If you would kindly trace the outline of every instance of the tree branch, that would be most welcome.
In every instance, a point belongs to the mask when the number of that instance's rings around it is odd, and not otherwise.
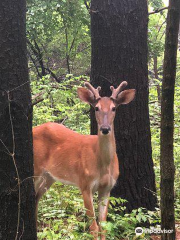
[[[32,100],[35,100],[40,97],[45,93],[45,91],[41,91],[41,92],[36,94],[32,96]]]
[[[45,70],[43,59],[43,54],[40,49],[35,39],[34,40],[35,47],[37,50],[38,55],[36,56],[38,56],[38,60],[41,67],[42,75],[43,76],[45,76],[46,75]]]
[[[33,57],[30,52],[29,50],[28,53],[28,54],[34,66],[39,77],[42,78],[42,76],[39,71],[38,66],[37,68],[36,62],[33,58]]]
[[[34,42],[34,46],[32,43],[28,38],[27,41],[27,42],[31,50],[35,56],[40,66],[41,70],[41,76],[45,76],[46,75],[45,70],[44,64],[43,61],[43,55],[35,39],[33,40]]]
[[[41,102],[45,99],[43,97],[38,99],[37,100],[32,102],[32,106],[36,105],[37,104],[40,102]]]
[[[59,84],[60,80],[52,70],[47,67],[45,67],[45,71],[46,69],[52,77],[53,77]]]
[[[153,14],[158,13],[169,8],[170,7],[165,7],[163,8],[154,10],[156,11],[150,12],[147,14],[149,15]]]
[[[44,99],[43,94],[46,92],[44,91],[41,92],[33,96],[32,97],[32,106],[33,106],[39,103],[40,101],[41,103]]]

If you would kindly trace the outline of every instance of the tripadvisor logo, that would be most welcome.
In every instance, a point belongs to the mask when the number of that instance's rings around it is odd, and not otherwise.
[[[143,228],[139,227],[138,226],[135,230],[136,235],[139,236],[143,234]]]
[[[142,235],[143,233],[147,234],[151,234],[153,233],[157,234],[164,233],[172,233],[173,231],[174,230],[169,230],[157,228],[153,228],[149,229],[145,228],[144,229],[140,227],[137,227],[135,230],[135,234],[138,236]]]

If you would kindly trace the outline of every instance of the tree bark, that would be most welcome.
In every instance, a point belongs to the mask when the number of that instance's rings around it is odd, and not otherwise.
[[[170,0],[169,4],[169,8],[167,20],[166,34],[165,47],[164,62],[163,71],[162,96],[161,107],[161,154],[160,158],[161,176],[161,214],[161,229],[172,230],[172,233],[166,233],[162,234],[162,240],[175,240],[175,227],[174,204],[174,176],[175,172],[173,150],[174,121],[174,91],[176,72],[177,55],[178,39],[178,35],[180,12],[180,0]]]
[[[19,239],[28,240],[33,240],[37,239],[36,235],[35,212],[35,195],[33,183],[33,159],[32,136],[32,110],[30,88],[28,73],[26,41],[26,0],[1,0],[0,3],[0,239],[5,240]]]
[[[101,96],[110,96],[110,84],[116,87],[124,80],[128,82],[128,88],[135,88],[137,92],[135,101],[127,105],[120,106],[116,113],[115,126],[115,131],[117,150],[120,168],[120,176],[116,185],[112,192],[112,196],[124,198],[128,200],[127,207],[127,211],[140,207],[145,207],[152,210],[156,207],[155,186],[155,177],[153,169],[153,165],[151,149],[151,144],[150,127],[148,105],[148,80],[147,57],[147,29],[148,17],[147,2],[143,0],[116,0],[112,1],[106,0],[92,0],[90,13],[91,13],[92,52],[92,63],[91,82],[96,88],[98,85],[102,86]],[[93,111],[91,111],[91,130],[92,134],[97,134],[97,126]]]
[[[179,22],[179,27],[178,40],[178,48],[180,52],[180,24]]]

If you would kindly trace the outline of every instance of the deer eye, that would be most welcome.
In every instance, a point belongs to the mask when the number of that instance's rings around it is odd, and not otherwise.
[[[95,107],[95,111],[99,111],[99,108],[97,107]]]
[[[115,106],[114,108],[113,106],[112,111],[115,112],[116,110]]]

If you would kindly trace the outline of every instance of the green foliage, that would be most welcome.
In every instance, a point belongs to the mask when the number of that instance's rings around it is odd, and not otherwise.
[[[125,213],[125,209],[127,208],[123,207],[123,206],[126,201],[127,200],[112,198],[111,196],[110,201],[111,203],[109,209],[108,218],[108,222],[103,222],[102,225],[107,231],[107,239],[111,240],[122,239],[142,239],[142,240],[148,237],[148,235],[143,234],[140,236],[135,237],[135,231],[136,227],[140,226],[142,227],[149,223],[153,218],[153,213],[151,217],[150,214],[146,210],[146,209],[141,208],[134,210],[130,213],[129,214]]]
[[[53,188],[51,188],[41,201],[39,212],[39,226],[41,226],[38,233],[38,238],[41,239],[57,240],[60,239],[92,239],[92,236],[88,233],[87,228],[88,228],[88,224],[86,220],[85,211],[83,207],[83,201],[77,188],[69,186],[64,186],[60,183],[56,183]]]
[[[78,189],[70,186],[64,186],[60,183],[56,183],[48,192],[43,198],[40,203],[39,214],[39,226],[38,238],[41,239],[55,240],[62,239],[76,239],[89,240],[93,238],[88,232],[89,227],[91,220],[86,218],[82,197]],[[134,210],[129,214],[125,214],[125,207],[123,206],[126,201],[122,199],[118,199],[111,197],[110,200],[110,206],[108,216],[108,222],[102,222],[102,226],[107,232],[107,240],[116,240],[122,238],[127,239],[144,239],[149,236],[144,234],[136,238],[135,237],[135,228],[144,224],[150,223],[154,222],[155,216],[154,212],[147,212],[145,209],[141,208]],[[96,197],[95,206],[97,212],[97,199]]]
[[[89,134],[90,123],[89,116],[89,106],[80,102],[77,96],[77,87],[83,85],[84,81],[89,80],[85,75],[90,66],[90,17],[83,0],[27,0],[27,29],[28,39],[33,46],[38,45],[40,52],[39,56],[35,56],[35,64],[31,59],[29,63],[32,92],[34,97],[40,94],[45,99],[34,106],[33,121],[34,126],[50,121],[61,122],[71,129],[84,134]],[[62,239],[78,239],[87,240],[92,238],[88,231],[91,219],[87,219],[83,205],[83,201],[80,192],[75,188],[56,183],[47,193],[40,202],[39,215],[39,227],[38,238],[51,240]],[[160,103],[158,100],[158,86],[161,88],[165,31],[166,23],[166,10],[158,14],[153,14],[149,16],[148,40],[149,52],[149,78],[150,94],[149,103],[151,126],[153,158],[156,178],[157,195],[159,200],[160,190]],[[111,204],[109,209],[108,222],[103,222],[102,225],[107,231],[107,240],[132,239],[149,239],[148,235],[135,236],[134,230],[138,226],[144,226],[147,224],[160,225],[160,212],[158,208],[154,213],[143,209],[134,210],[129,214],[125,214],[124,200],[111,198]],[[177,221],[180,221],[180,140],[180,76],[180,59],[178,55],[177,78],[175,92],[175,107],[174,154],[176,171],[175,180],[175,212]],[[41,67],[38,58],[43,61],[44,66],[51,69],[58,76],[58,81],[53,80],[52,76],[45,74],[41,79],[37,75],[37,71],[35,65],[41,72]],[[149,0],[150,12],[164,6],[163,0]],[[68,74],[67,61],[69,61],[70,71],[73,74]],[[28,55],[34,55],[31,48]],[[155,68],[157,72],[155,75]]]
[[[156,10],[163,7],[163,1],[161,0],[150,0],[148,1],[149,5],[154,9],[152,10]]]
[[[160,15],[152,14],[154,15],[150,15],[149,21],[148,34],[148,41],[149,55],[149,59],[150,59],[156,56],[162,56],[163,54],[164,46],[165,28],[166,24],[165,26],[166,21],[164,15]]]
[[[43,101],[34,106],[33,123],[34,126],[50,121],[61,122],[65,125],[73,130],[78,131],[82,133],[88,133],[90,124],[89,113],[89,105],[83,103],[78,99],[77,92],[77,87],[79,87],[81,82],[88,80],[86,76],[75,77],[67,75],[67,78],[60,85],[54,81],[52,81],[49,75],[48,75],[37,82],[35,81],[31,81],[32,92],[38,94],[42,92],[44,93],[43,95],[44,99]]]
[[[38,234],[39,239],[92,239],[88,232],[90,221],[86,218],[81,195],[76,188],[59,184],[55,184],[43,198],[40,203],[39,218],[39,226],[40,226]],[[90,109],[86,104],[82,104],[77,98],[76,90],[79,85],[86,80],[83,76],[78,78],[68,75],[66,80],[58,86],[47,76],[37,83],[32,81],[32,88],[34,92],[38,93],[42,91],[46,91],[44,96],[45,100],[34,107],[34,125],[49,121],[59,121],[67,116],[68,118],[65,122],[67,126],[83,133],[88,133],[89,129],[89,117],[87,113]],[[136,237],[134,231],[137,226],[143,226],[148,223],[158,225],[160,224],[160,213],[158,208],[156,212],[151,212],[144,209],[133,210],[131,214],[125,214],[124,200],[111,198],[111,204],[109,209],[108,222],[103,222],[102,225],[107,231],[107,239],[118,239],[122,238],[127,239],[149,239],[148,235],[143,235]],[[156,176],[157,193],[159,197],[160,181],[160,169],[159,165],[160,151],[160,106],[157,99],[157,91],[156,84],[150,86],[150,109],[151,127],[154,165]],[[179,165],[180,159],[178,154],[180,150],[179,137],[179,113],[180,94],[179,73],[177,79],[175,101],[175,144],[174,142],[175,152],[176,178],[175,183],[175,193],[176,197],[175,206],[176,219],[179,220],[180,206],[180,184],[179,180],[180,170]]]
[[[155,14],[153,14],[149,16],[148,33],[148,40],[149,56],[149,60],[154,57],[156,56],[157,57],[161,56],[162,57],[164,50],[165,31],[166,25],[166,20],[167,10],[166,10],[161,13]],[[161,7],[162,7],[162,1],[160,0],[161,1],[151,1],[154,2],[150,5],[153,6],[153,9],[157,9]],[[156,4],[154,3],[156,2]]]
[[[54,1],[44,0],[41,1],[37,0],[29,0],[27,6],[27,29],[28,39],[35,48],[38,44],[38,54],[41,54],[40,58],[44,63],[46,67],[50,68],[59,76],[68,73],[67,61],[69,61],[70,69],[72,73],[80,74],[89,68],[90,62],[90,21],[89,14],[84,4],[83,0],[52,0]],[[34,59],[35,64],[38,69],[40,67],[37,61],[37,54],[35,54]],[[31,57],[31,61],[34,54],[33,49],[29,50],[29,54]],[[34,65],[31,63],[32,67]]]
[[[150,87],[150,99],[149,101],[151,125],[152,145],[153,155],[154,167],[156,179],[156,185],[158,197],[159,199],[160,191],[160,106],[158,102],[157,95],[157,84],[151,84]],[[180,114],[180,69],[178,65],[177,72],[175,91],[175,95],[174,116],[174,152],[175,170],[176,168],[175,175],[175,216],[177,221],[179,221],[180,219],[180,182],[179,178],[180,174],[180,154],[179,156],[180,148],[180,143],[179,139],[180,133],[179,128],[180,130],[180,122],[179,118]],[[180,60],[178,56],[178,61]]]

